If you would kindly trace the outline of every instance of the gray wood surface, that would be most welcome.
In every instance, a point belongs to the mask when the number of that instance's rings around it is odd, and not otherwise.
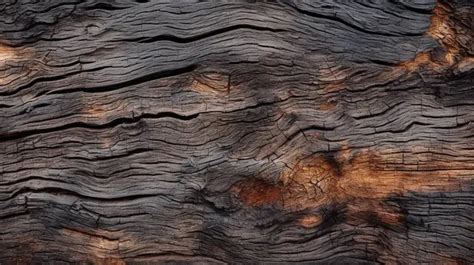
[[[2,0],[0,6],[0,264],[154,264],[158,263],[199,264],[284,264],[294,262],[312,264],[419,264],[472,264],[474,260],[474,57],[473,31],[474,2],[468,0],[442,1],[427,0],[405,1],[218,1],[76,0]]]

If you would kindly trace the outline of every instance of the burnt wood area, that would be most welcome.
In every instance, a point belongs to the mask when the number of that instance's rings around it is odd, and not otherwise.
[[[420,264],[472,264],[474,260],[474,0],[312,1],[192,1],[118,0],[1,0],[0,5],[0,264]]]

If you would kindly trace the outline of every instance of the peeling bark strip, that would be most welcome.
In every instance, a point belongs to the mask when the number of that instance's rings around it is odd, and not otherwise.
[[[0,264],[61,263],[124,264],[189,263],[219,264],[307,263],[474,264],[474,21],[474,1],[292,1],[172,2],[119,0],[57,1],[4,0],[0,6]]]

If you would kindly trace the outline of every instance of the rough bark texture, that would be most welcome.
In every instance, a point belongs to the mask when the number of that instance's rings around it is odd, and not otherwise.
[[[52,1],[2,0],[0,10],[0,263],[95,263],[100,264],[153,263],[403,263],[468,264],[474,262],[474,92],[473,1],[460,1],[328,1],[170,2],[138,0]]]

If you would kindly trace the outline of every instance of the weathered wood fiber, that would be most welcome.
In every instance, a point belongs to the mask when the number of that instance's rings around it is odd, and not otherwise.
[[[473,0],[362,1],[250,1],[194,2],[139,0],[41,0],[2,0],[0,10],[0,264],[76,263],[113,264],[199,263],[270,264],[297,262],[311,264],[345,263],[434,264],[470,264],[474,263],[474,87]]]

